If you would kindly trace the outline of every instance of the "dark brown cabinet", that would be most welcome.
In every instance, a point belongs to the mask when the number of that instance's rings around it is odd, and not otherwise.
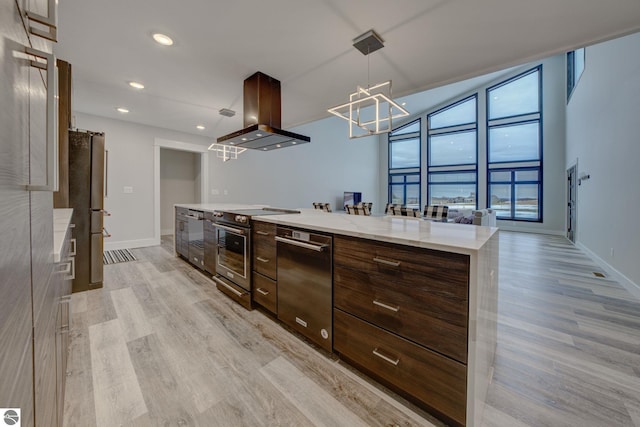
[[[466,396],[469,274],[470,256],[350,237],[334,236],[334,350],[346,359],[400,393],[422,404],[456,424],[465,425]]]
[[[276,264],[276,245],[275,238],[277,225],[259,221],[252,222],[252,240],[253,290],[252,295],[253,301],[259,304],[274,314],[277,314],[277,287]]]

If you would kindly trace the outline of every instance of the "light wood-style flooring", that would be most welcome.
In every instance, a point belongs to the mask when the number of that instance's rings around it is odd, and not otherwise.
[[[138,261],[105,266],[104,288],[72,295],[72,333],[65,403],[64,426],[101,426],[378,426],[443,425],[433,417],[355,371],[334,356],[318,350],[286,330],[260,310],[247,311],[216,290],[211,280],[183,261],[173,256],[171,237],[165,237],[162,246],[132,250]],[[562,237],[500,231],[499,322],[495,369],[482,425],[487,427],[562,426],[640,426],[640,302],[615,281],[592,275],[603,270]]]

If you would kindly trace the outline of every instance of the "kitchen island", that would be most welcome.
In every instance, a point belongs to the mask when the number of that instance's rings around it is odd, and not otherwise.
[[[425,407],[444,420],[452,424],[474,426],[480,425],[488,385],[491,378],[496,339],[498,264],[498,233],[496,228],[433,222],[423,220],[393,217],[358,216],[302,209],[298,215],[272,215],[254,218],[261,222],[300,230],[326,233],[333,236],[333,296],[334,306],[333,349],[339,356],[395,391]],[[220,209],[216,205],[199,206],[201,210]]]

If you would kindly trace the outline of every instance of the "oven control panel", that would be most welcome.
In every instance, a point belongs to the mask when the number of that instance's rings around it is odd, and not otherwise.
[[[248,222],[248,217],[244,215],[236,215],[234,219],[235,221],[236,222],[242,224],[247,224]]]

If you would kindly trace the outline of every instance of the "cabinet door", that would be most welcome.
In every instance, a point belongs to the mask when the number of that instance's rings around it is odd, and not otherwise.
[[[395,335],[335,308],[334,313],[334,350],[395,390],[411,398],[425,404],[446,418],[454,421],[455,425],[465,425],[466,409],[466,366]]]
[[[253,242],[253,270],[272,279],[276,280],[276,244],[275,240],[276,226],[277,225],[258,221],[253,222],[252,236]]]
[[[215,275],[216,262],[217,250],[217,244],[215,234],[215,229],[212,220],[205,218],[204,223],[204,269],[211,274]]]
[[[28,41],[15,0],[0,0],[0,146],[2,150],[0,157],[0,242],[0,339],[0,401],[3,407],[21,408],[23,426],[33,425],[33,347],[31,305],[32,298],[30,253],[29,194],[24,188],[29,183],[28,168],[28,122],[29,112],[28,107],[29,65],[24,53]]]

